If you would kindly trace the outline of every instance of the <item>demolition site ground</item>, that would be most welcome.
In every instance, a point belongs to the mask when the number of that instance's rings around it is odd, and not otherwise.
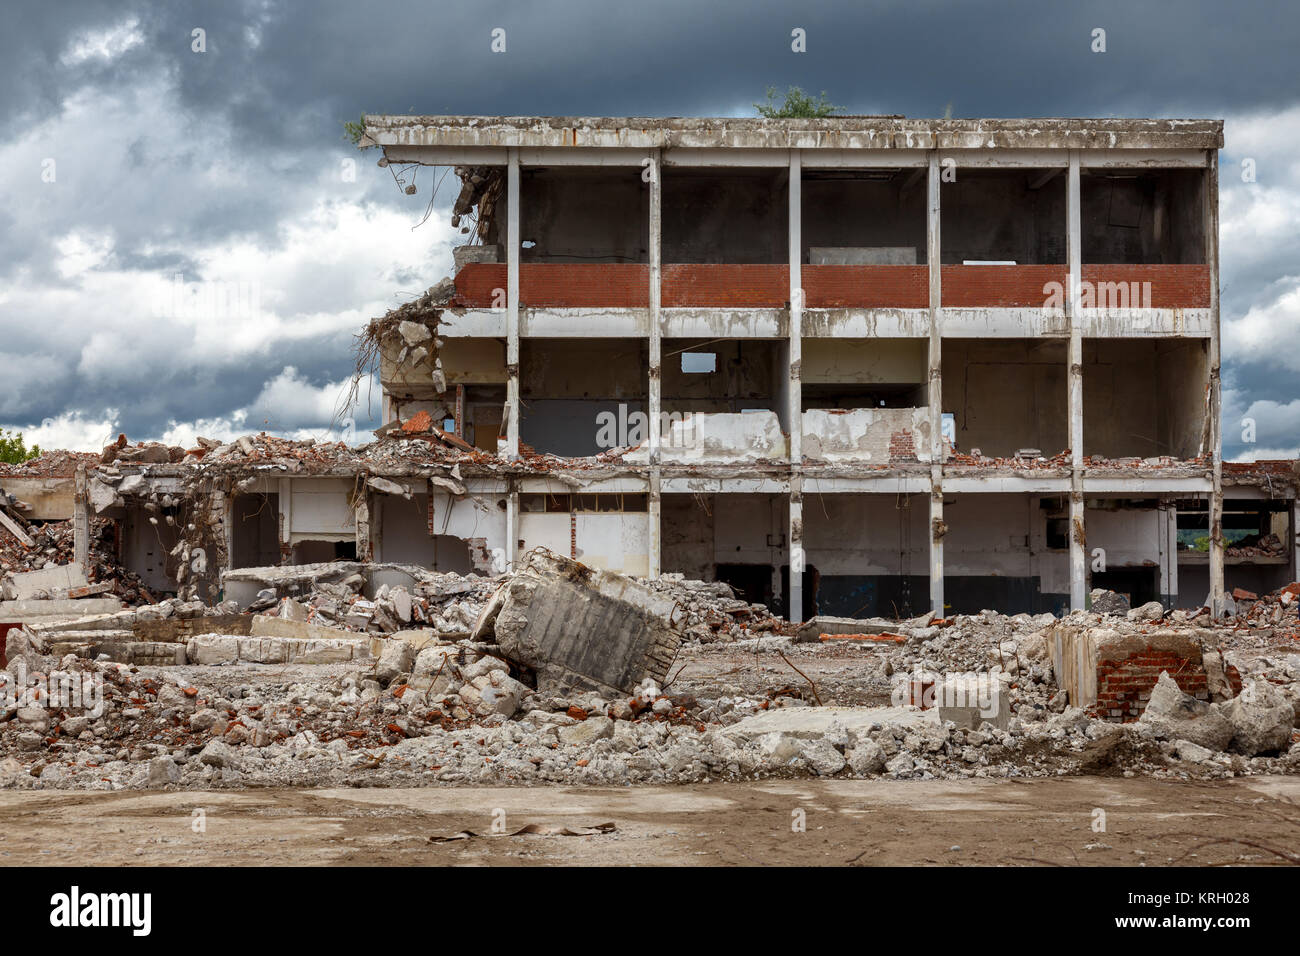
[[[639,787],[297,789],[99,794],[0,791],[0,865],[78,865],[92,858],[98,865],[628,865],[927,865],[1160,866],[1285,865],[1300,836],[1300,778],[1292,776],[1194,782],[1082,777],[1028,780],[794,780]],[[1105,832],[1093,830],[1099,809],[1105,812]],[[801,814],[806,830],[791,828]]]

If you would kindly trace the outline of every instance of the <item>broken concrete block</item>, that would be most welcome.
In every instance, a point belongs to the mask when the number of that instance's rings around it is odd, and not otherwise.
[[[242,762],[237,751],[232,747],[220,740],[214,740],[208,743],[198,755],[198,759],[203,764],[220,768],[226,768],[239,769]]]
[[[344,662],[368,656],[366,640],[357,634],[347,639],[311,639],[243,637],[234,635],[204,634],[192,637],[185,647],[188,663],[211,665],[240,661],[254,663],[329,663]]]
[[[83,567],[79,563],[74,562],[23,573],[9,575],[3,583],[3,598],[7,601],[42,599],[66,596],[66,592],[88,586],[88,581]]]
[[[1128,611],[1126,616],[1128,620],[1138,622],[1147,622],[1158,621],[1163,617],[1164,609],[1160,602],[1153,601]]]
[[[940,722],[952,721],[958,727],[975,730],[986,721],[999,729],[1007,730],[1011,717],[1010,708],[1011,696],[1009,688],[1010,675],[991,674],[947,675],[936,684],[935,697]]]
[[[518,710],[523,698],[530,694],[530,689],[501,670],[495,670],[478,676],[461,687],[458,692],[463,705],[473,712],[484,716],[495,713],[507,717],[513,716]]]
[[[385,642],[374,671],[375,677],[385,686],[400,674],[411,673],[416,657],[415,653],[410,644],[403,640],[390,639]]]
[[[160,787],[179,782],[181,774],[179,768],[170,756],[159,756],[150,761],[147,786],[152,787]]]
[[[377,492],[402,497],[408,500],[413,496],[407,487],[394,481],[377,476],[372,476],[367,479],[367,485]]]
[[[1172,740],[1185,740],[1216,752],[1224,750],[1234,735],[1234,728],[1217,707],[1184,693],[1167,673],[1162,673],[1153,690],[1150,699],[1138,722],[1146,728],[1159,731]]]
[[[539,693],[563,694],[575,688],[631,694],[647,677],[662,685],[682,637],[669,620],[675,605],[666,595],[651,591],[625,575],[595,569],[539,549],[524,557],[521,569],[501,588],[505,593],[493,626],[497,644],[506,658],[536,670]]]
[[[1234,697],[1234,690],[1225,672],[1222,656],[1219,651],[1205,651],[1202,656],[1202,661],[1206,676],[1208,696],[1212,702],[1226,702]]]
[[[309,623],[305,621],[267,615],[253,615],[248,636],[301,639],[306,640],[356,640],[359,636],[354,632],[344,629]]]
[[[1103,614],[1126,614],[1130,609],[1130,603],[1127,597],[1110,590],[1098,588],[1090,591],[1090,608],[1094,613]]]
[[[1227,749],[1249,756],[1284,751],[1290,746],[1291,731],[1295,720],[1293,705],[1283,692],[1263,678],[1257,678],[1243,688],[1242,693],[1221,707],[1224,714],[1232,729],[1232,736]]]
[[[817,642],[822,634],[838,635],[878,633],[885,631],[893,631],[898,627],[897,623],[883,618],[860,619],[825,616],[817,616],[810,619],[799,627],[796,638],[797,642]]]
[[[414,347],[429,341],[432,337],[432,333],[426,324],[403,320],[398,325],[399,334],[408,346]]]
[[[568,726],[560,727],[559,732],[559,740],[566,745],[583,747],[594,743],[598,740],[612,737],[614,732],[614,720],[604,716],[593,716]]]
[[[886,760],[886,756],[883,750],[875,741],[869,739],[860,740],[847,755],[847,761],[851,771],[857,775],[878,774],[883,768]]]

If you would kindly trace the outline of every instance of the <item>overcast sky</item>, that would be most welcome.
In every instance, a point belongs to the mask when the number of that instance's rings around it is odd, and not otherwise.
[[[1300,455],[1300,184],[1300,5],[1241,2],[1022,3],[709,0],[385,2],[35,2],[16,0],[0,39],[0,351],[0,422],[44,446],[96,450],[115,435],[190,443],[196,433],[221,438],[259,430],[326,437],[351,367],[351,337],[364,323],[449,274],[454,233],[446,219],[455,177],[446,178],[430,219],[420,226],[439,170],[420,171],[416,196],[405,196],[375,159],[344,142],[341,123],[365,112],[574,115],[748,115],[767,86],[824,90],[849,112],[964,117],[1109,116],[1222,118],[1228,121],[1221,178],[1225,452],[1229,458]],[[176,290],[182,284],[232,298],[215,322]],[[359,430],[377,426],[377,408],[363,405],[354,412]],[[1240,420],[1257,421],[1256,444],[1242,444]],[[807,31],[807,53],[790,51],[795,26]],[[506,53],[491,52],[491,30],[506,29]],[[1093,53],[1092,31],[1106,30],[1106,52]],[[1241,160],[1254,160],[1256,182],[1242,182]]]

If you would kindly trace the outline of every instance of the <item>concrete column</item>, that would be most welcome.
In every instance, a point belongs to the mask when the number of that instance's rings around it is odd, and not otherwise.
[[[661,150],[655,149],[649,152],[649,203],[648,226],[649,282],[649,354],[647,415],[649,430],[649,461],[647,522],[647,577],[656,578],[661,574],[661,490],[660,453],[662,412],[661,389],[662,355],[661,300],[662,256],[662,211]]]
[[[787,620],[794,622],[802,621],[803,611],[803,594],[802,577],[806,566],[803,535],[802,506],[802,476],[797,473],[791,475],[789,501],[788,544],[789,586],[787,602]]]
[[[1222,532],[1223,498],[1222,477],[1221,343],[1219,259],[1218,150],[1208,150],[1205,174],[1204,204],[1205,222],[1205,254],[1210,273],[1211,335],[1209,341],[1208,413],[1210,417],[1210,452],[1212,464],[1212,486],[1209,517],[1209,575],[1211,612],[1217,617],[1225,609],[1225,544]]]
[[[789,384],[788,409],[790,440],[790,460],[797,469],[802,463],[801,356],[802,314],[804,306],[804,295],[801,272],[801,152],[795,148],[789,154],[788,198],[789,323]]]
[[[513,571],[518,557],[519,527],[519,493],[516,485],[512,479],[507,486],[506,503],[505,556],[507,571]]]
[[[944,577],[943,538],[946,533],[946,525],[943,519],[942,410],[942,338],[941,315],[942,304],[941,277],[941,178],[938,151],[930,151],[927,186],[927,253],[929,288],[928,378],[930,479],[930,607],[937,615],[944,616]]]
[[[1290,525],[1289,529],[1292,543],[1291,554],[1292,561],[1290,577],[1292,581],[1300,580],[1300,499],[1296,499],[1291,502]]]
[[[357,560],[364,562],[373,560],[373,543],[371,535],[371,512],[368,492],[364,489],[358,494],[354,504],[355,536],[355,547]]]
[[[292,564],[292,479],[282,478],[278,480],[277,500],[278,506],[278,536],[281,566]]]
[[[649,199],[648,222],[649,288],[649,354],[647,415],[649,426],[649,458],[651,465],[658,465],[660,457],[662,331],[661,326],[661,253],[662,191],[660,179],[660,150],[656,149],[649,152]]]
[[[648,490],[648,560],[647,577],[656,578],[661,575],[661,543],[662,539],[661,520],[661,473],[658,465],[650,467]]]
[[[1082,327],[1079,313],[1082,263],[1081,257],[1080,170],[1078,150],[1070,150],[1067,189],[1067,240],[1068,294],[1065,299],[1066,317],[1069,330],[1068,375],[1068,409],[1071,456],[1070,530],[1070,610],[1085,609],[1087,600],[1087,566],[1085,516],[1083,489],[1083,410]]]
[[[90,547],[90,518],[88,496],[88,480],[85,465],[77,467],[74,478],[73,532],[74,536],[74,561],[78,563],[88,575],[90,571],[89,557]]]
[[[1168,608],[1175,606],[1179,588],[1178,582],[1177,539],[1177,515],[1175,499],[1162,499],[1160,505],[1162,544],[1162,558],[1160,566],[1160,589]]]
[[[508,152],[507,181],[507,364],[507,455],[511,458],[519,457],[520,412],[519,391],[520,331],[520,213],[520,173],[518,147],[509,147]]]

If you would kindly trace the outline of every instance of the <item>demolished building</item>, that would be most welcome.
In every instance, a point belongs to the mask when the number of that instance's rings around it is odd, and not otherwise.
[[[378,362],[386,425],[366,447],[253,436],[186,449],[116,442],[97,460],[65,456],[50,474],[13,467],[0,476],[14,521],[71,521],[77,561],[89,568],[94,546],[109,547],[150,599],[171,592],[216,603],[224,571],[345,559],[417,565],[441,572],[501,574],[538,546],[609,572],[718,581],[788,617],[1063,612],[1084,607],[1093,587],[1125,593],[1134,605],[1229,610],[1232,593],[1266,593],[1300,577],[1296,462],[1226,465],[1219,459],[1218,120],[667,119],[368,116],[363,146],[379,146],[382,165],[453,165],[463,186],[452,212],[468,243],[455,251],[456,274],[363,330],[359,358]]]

